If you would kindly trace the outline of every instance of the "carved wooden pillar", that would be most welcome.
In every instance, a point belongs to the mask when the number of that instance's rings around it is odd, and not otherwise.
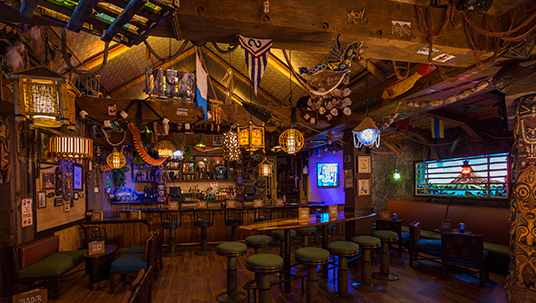
[[[536,296],[536,94],[521,96],[517,101],[517,108],[515,120],[514,134],[515,138],[514,147],[517,151],[513,167],[512,191],[510,205],[511,212],[510,216],[511,226],[510,232],[511,236],[510,243],[510,259],[509,274],[506,280],[506,297],[508,302],[532,302]]]

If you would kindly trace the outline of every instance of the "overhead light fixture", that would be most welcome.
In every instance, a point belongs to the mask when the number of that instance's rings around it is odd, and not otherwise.
[[[239,144],[241,148],[245,148],[245,150],[251,152],[256,151],[262,149],[264,150],[265,145],[264,130],[265,132],[264,126],[257,126],[252,123],[252,121],[249,121],[249,125],[244,127],[237,127],[238,136]]]
[[[401,176],[400,174],[400,170],[397,168],[396,168],[393,174],[393,178],[395,181],[399,181]]]
[[[169,158],[173,156],[173,152],[177,150],[177,149],[171,142],[167,140],[164,140],[159,142],[155,145],[154,149],[158,154],[160,158]]]
[[[203,141],[203,136],[201,133],[200,138],[199,142],[195,145],[198,147],[202,148],[206,147],[206,146]]]
[[[272,168],[273,164],[265,158],[258,166],[259,170],[259,175],[267,177],[272,175]]]
[[[472,174],[472,169],[467,158],[467,142],[465,138],[464,141],[464,159],[462,167],[461,173],[463,177],[468,177]],[[466,135],[467,133],[467,124],[466,119],[467,121],[467,116],[466,112],[469,107],[464,107],[464,131]]]
[[[231,130],[228,131],[223,133],[223,156],[225,160],[230,161],[236,161],[238,160],[241,153],[239,147],[238,134],[235,132]]]
[[[172,157],[177,159],[182,160],[184,155],[184,151],[182,149],[178,149],[176,150],[172,153]]]
[[[48,144],[48,152],[51,157],[56,158],[70,158],[87,159],[93,157],[93,140],[88,138],[81,137],[59,136],[49,137]]]
[[[109,166],[113,169],[119,169],[126,165],[126,160],[125,156],[122,153],[118,151],[116,147],[114,146],[113,152],[109,154],[106,159]]]
[[[461,173],[464,177],[469,177],[471,175],[472,169],[470,165],[468,160],[464,160],[463,163]]]
[[[302,148],[304,144],[304,140],[303,136],[299,130],[293,129],[288,129],[283,131],[279,137],[279,143],[282,150],[289,154],[294,154],[298,152]]]
[[[374,145],[379,148],[380,142],[380,131],[374,122],[370,117],[366,117],[359,125],[352,130],[354,140],[354,144],[355,148],[360,148],[361,146],[370,147],[374,147]]]

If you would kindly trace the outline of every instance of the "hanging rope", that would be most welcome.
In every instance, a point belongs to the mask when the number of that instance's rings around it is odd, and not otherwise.
[[[66,41],[66,33],[65,28],[61,28],[61,42],[63,58],[68,67],[72,71],[80,77],[88,78],[93,77],[101,73],[107,63],[108,54],[109,46],[109,42],[105,42],[105,48],[103,54],[103,60],[100,66],[96,70],[92,71],[94,72],[77,70],[70,62],[71,61],[67,58]]]
[[[341,84],[344,79],[346,74],[342,74],[341,77],[335,86],[334,86],[328,90],[323,92],[318,91],[312,88],[301,76],[296,73],[288,57],[286,50],[282,50],[285,57],[287,63],[292,73],[300,83],[304,87],[312,94],[320,96],[324,96],[330,93],[334,90]]]
[[[449,21],[451,20],[451,16],[453,12],[454,3],[449,3],[447,6],[447,11],[445,15],[443,23],[440,30],[437,35],[435,34],[434,21],[432,17],[430,6],[426,5],[427,18],[425,19],[422,11],[420,7],[416,5],[415,6],[418,19],[418,26],[421,33],[426,36],[429,44],[428,63],[432,65],[433,44],[436,39],[444,34]]]
[[[407,62],[406,74],[403,76],[401,76],[400,72],[397,66],[395,61],[392,61],[393,67],[394,68],[394,72],[398,80],[402,80],[406,79],[409,75],[410,69],[410,62]],[[367,61],[368,63],[368,60]]]
[[[229,54],[236,50],[238,45],[232,45],[234,46],[229,45],[227,50],[224,50],[219,47],[216,43],[212,42],[212,44],[217,51],[222,54]]]
[[[173,60],[179,56],[184,50],[189,41],[190,40],[184,40],[178,51],[172,55],[170,54],[167,58],[163,58],[159,56],[149,44],[146,39],[145,41],[144,39],[144,43],[147,48],[154,57],[159,61],[163,63],[165,63]]]

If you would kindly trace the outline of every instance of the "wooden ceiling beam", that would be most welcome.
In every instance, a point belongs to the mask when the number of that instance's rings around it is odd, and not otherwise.
[[[385,82],[387,79],[385,73],[372,62],[372,61],[368,59],[364,61],[358,61],[358,62],[361,66],[365,68],[371,73],[378,78],[381,82]]]
[[[439,109],[427,112],[424,112],[423,115],[433,118],[438,119],[455,124],[461,127],[474,141],[478,142],[482,142],[483,138],[477,133],[475,126],[477,124],[477,120],[469,118]]]
[[[382,144],[384,144],[392,151],[396,154],[400,154],[401,152],[400,148],[394,144],[391,143],[387,141],[383,141]]]
[[[299,86],[304,89],[305,89],[301,83],[293,76],[291,71],[289,67],[278,58],[270,52],[267,62],[288,78],[290,78],[295,85]]]

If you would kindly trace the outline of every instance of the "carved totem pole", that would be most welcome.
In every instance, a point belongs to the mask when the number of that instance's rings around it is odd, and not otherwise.
[[[516,109],[514,125],[514,134],[515,138],[512,155],[514,159],[512,167],[512,189],[510,205],[510,257],[509,274],[506,280],[506,296],[507,302],[536,302],[536,61],[530,61],[506,66],[495,75],[494,82],[496,88],[506,94],[506,104],[516,104]]]

